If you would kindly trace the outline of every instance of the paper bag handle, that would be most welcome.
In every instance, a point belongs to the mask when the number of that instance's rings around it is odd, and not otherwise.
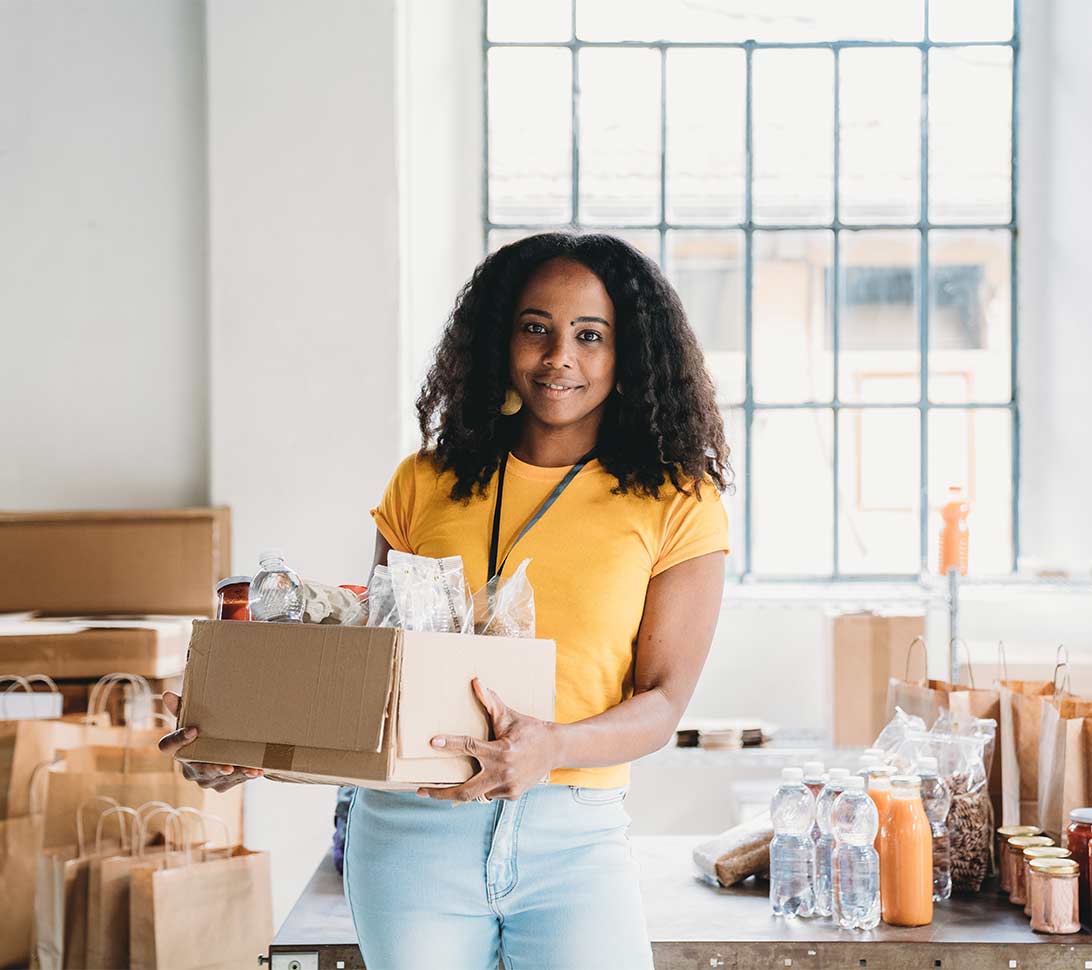
[[[95,845],[95,855],[101,854],[102,848],[103,825],[107,818],[114,815],[118,816],[119,833],[122,850],[132,852],[132,829],[139,819],[135,810],[130,807],[121,805],[108,809],[100,815],[96,826]],[[129,816],[132,820],[128,829],[124,823],[124,816]]]
[[[1056,648],[1056,661],[1052,681],[1053,694],[1056,696],[1060,694],[1065,695],[1071,693],[1070,665],[1069,652],[1067,646],[1063,643]],[[1062,688],[1059,692],[1059,673],[1064,673],[1061,683]]]
[[[926,661],[925,676],[923,680],[928,680],[928,649],[926,641],[921,635],[916,635],[907,647],[906,662],[904,673],[904,681],[910,683],[909,670],[914,647],[920,644],[922,650],[925,655]]]
[[[999,639],[998,642],[998,676],[997,680],[998,684],[1008,681],[1007,659],[1007,655],[1004,641]]]
[[[115,672],[102,677],[92,688],[88,704],[88,719],[105,712],[106,705],[110,695],[117,686],[129,684],[146,702],[150,710],[152,691],[149,683],[143,676],[121,672]]]
[[[85,833],[83,816],[85,808],[98,802],[103,802],[110,806],[115,808],[119,806],[117,800],[109,796],[97,795],[89,798],[80,803],[76,812],[77,838],[77,846],[78,858],[83,858],[85,854]]]
[[[228,827],[220,816],[210,813],[204,812],[189,806],[184,806],[177,809],[180,815],[192,816],[199,820],[201,827],[201,836],[203,845],[202,858],[206,857],[209,850],[207,831],[207,822],[213,822],[219,825],[223,833],[223,842],[224,848],[230,851],[231,847],[231,839]]]
[[[966,659],[966,666],[970,681],[970,686],[972,690],[976,689],[972,664],[969,649],[966,642],[960,637],[955,637],[950,639],[949,644],[949,655],[952,661],[952,669],[955,670],[955,662],[959,645],[962,645],[964,655]]]
[[[139,822],[139,835],[136,853],[137,857],[144,857],[148,839],[147,824],[153,818],[161,814],[167,816],[167,821],[164,827],[164,841],[165,853],[170,853],[172,826],[174,835],[174,845],[182,847],[189,859],[190,848],[186,840],[178,809],[172,807],[164,803],[160,803],[145,815],[138,814]]]

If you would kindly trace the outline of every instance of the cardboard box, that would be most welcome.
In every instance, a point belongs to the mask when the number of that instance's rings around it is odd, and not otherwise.
[[[925,616],[888,616],[869,613],[835,615],[832,619],[831,639],[833,684],[832,739],[835,746],[870,746],[890,718],[887,703],[889,680],[893,677],[901,679],[906,676],[908,648],[916,636],[924,636]],[[910,677],[925,678],[925,653],[921,650],[911,661]]]
[[[132,722],[143,723],[149,712],[144,705],[137,705],[137,696],[129,683],[125,682],[116,685],[106,696],[105,711],[113,725],[122,725]],[[63,715],[84,714],[88,709],[91,691],[98,681],[97,677],[78,679],[64,679],[56,681],[58,690],[63,699]],[[151,714],[167,714],[161,700],[163,691],[168,690],[181,694],[182,674],[180,670],[175,676],[163,678],[147,678],[152,693]]]
[[[57,680],[76,678],[98,678],[112,672],[121,671],[150,678],[169,678],[183,669],[193,618],[189,617],[161,617],[152,618],[94,619],[89,621],[78,618],[62,621],[33,621],[0,625],[0,673],[24,676],[43,674]],[[69,628],[74,632],[58,632]]]
[[[43,513],[0,513],[0,613],[30,610],[52,615],[99,614],[176,614],[214,616],[214,583],[230,573],[230,511],[224,507],[161,510]]]
[[[459,734],[489,739],[489,721],[469,682],[477,675],[512,708],[534,717],[553,720],[555,709],[555,646],[553,641],[323,625],[217,621],[195,621],[185,673],[180,725],[198,725],[201,735],[178,754],[181,760],[259,767],[276,780],[407,790],[422,784],[459,784],[479,771],[474,759],[430,747],[435,734]]]

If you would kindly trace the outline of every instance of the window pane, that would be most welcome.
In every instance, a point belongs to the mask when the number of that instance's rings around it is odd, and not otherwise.
[[[489,52],[489,213],[491,222],[565,223],[571,219],[571,53],[562,47],[537,49],[494,49]]]
[[[922,56],[916,49],[844,50],[840,56],[840,219],[847,223],[882,223],[917,222],[920,215],[920,122]]]
[[[771,224],[828,223],[833,219],[833,59],[830,51],[796,51],[766,50],[753,54],[753,214],[756,222]]]
[[[940,508],[946,502],[948,485],[959,485],[965,489],[970,505],[969,528],[969,571],[978,575],[993,575],[1012,571],[1012,426],[1010,413],[1006,409],[966,410],[931,410],[929,417],[929,564],[932,571],[938,571],[939,535],[942,524]]]
[[[1011,399],[1011,236],[1007,230],[960,232],[936,230],[930,233],[929,392],[931,402],[1001,402]]]
[[[718,400],[723,404],[741,403],[745,397],[744,334],[744,234],[739,231],[708,232],[696,231],[672,231],[667,238],[667,274],[678,292],[690,322],[705,352],[706,362],[717,386]]]
[[[655,223],[660,219],[660,60],[657,52],[648,50],[590,50],[580,52],[580,221],[591,224]]]
[[[489,234],[489,253],[494,252],[508,244],[530,236],[544,232],[557,231],[565,231],[569,227],[559,226],[558,227],[527,229],[513,229],[491,230]]]
[[[1011,216],[1011,119],[1012,63],[1010,48],[972,48],[935,49],[930,52],[929,131],[929,217],[933,223],[1007,223]]]
[[[744,153],[746,78],[745,55],[739,50],[683,50],[669,52],[667,74],[667,186],[668,221],[678,223],[741,223],[744,218],[745,165]],[[711,100],[717,109],[710,110]]]
[[[624,228],[605,228],[601,229],[597,227],[594,231],[605,233],[623,239],[647,256],[658,265],[660,264],[660,233],[656,230],[636,230]]]
[[[917,230],[871,231],[841,232],[840,249],[841,264],[839,330],[839,397],[851,402],[917,402],[920,396],[919,282],[920,234]]]
[[[726,561],[728,577],[736,577],[742,574],[745,567],[746,526],[745,519],[745,495],[746,487],[745,464],[745,420],[742,408],[733,408],[724,413],[725,433],[730,451],[729,460],[734,476],[735,493],[725,492],[722,498],[726,505],[729,522],[729,543],[731,551]]]
[[[755,573],[829,575],[833,569],[833,525],[832,416],[829,410],[756,411],[753,421],[752,472],[753,552]]]
[[[825,337],[830,326],[831,288],[826,285],[833,262],[833,233],[825,231],[755,232],[754,239],[753,331],[752,338],[754,395],[758,401],[782,403],[831,400],[833,393],[833,358]]]
[[[845,573],[917,574],[920,569],[920,415],[917,410],[887,409],[864,410],[855,409],[840,411],[839,464],[839,569]]]
[[[1011,39],[1013,32],[1013,0],[929,0],[929,30],[931,39],[938,41],[986,41]]]
[[[532,4],[518,0],[488,0],[487,22],[489,39],[493,41],[568,41],[571,36],[572,18],[571,0],[536,0]]]
[[[748,39],[779,42],[824,41],[843,39],[879,39],[920,40],[924,34],[922,0],[817,0],[711,0],[696,3],[691,0],[577,0],[577,36],[590,40],[663,40],[701,42],[741,42]]]

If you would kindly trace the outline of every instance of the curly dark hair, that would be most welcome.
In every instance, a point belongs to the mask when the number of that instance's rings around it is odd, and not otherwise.
[[[439,469],[453,471],[456,479],[450,497],[463,500],[484,492],[504,452],[514,443],[519,418],[501,416],[499,409],[510,385],[509,347],[516,302],[527,281],[542,264],[559,257],[579,262],[599,277],[614,305],[617,328],[616,375],[625,393],[608,396],[596,452],[603,467],[618,480],[615,492],[658,496],[666,478],[680,492],[699,491],[707,474],[719,493],[733,488],[722,419],[703,355],[676,291],[654,262],[622,239],[606,234],[551,232],[533,235],[507,245],[483,259],[458,295],[416,405],[423,441],[422,454],[430,454]]]

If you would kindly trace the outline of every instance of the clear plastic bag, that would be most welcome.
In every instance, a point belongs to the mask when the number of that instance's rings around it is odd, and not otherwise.
[[[485,635],[535,638],[535,606],[533,589],[527,575],[531,559],[524,559],[510,577],[495,577],[475,593],[473,598],[474,620],[474,632]]]
[[[368,586],[369,593],[368,602],[367,627],[401,627],[400,618],[395,600],[389,567],[385,565],[376,565]]]
[[[473,603],[465,582],[462,559],[458,556],[437,559],[393,551],[388,554],[388,564],[395,605],[402,629],[425,632],[473,633]]]
[[[908,735],[915,732],[923,734],[926,730],[926,725],[923,719],[915,715],[908,714],[901,707],[896,707],[894,717],[883,729],[877,737],[872,747],[884,752],[885,763],[894,763],[899,770],[905,770],[908,766],[897,763],[897,755],[900,747]]]
[[[952,797],[947,823],[949,831],[953,891],[978,892],[990,871],[993,839],[993,810],[989,796],[986,751],[993,737],[980,732],[962,735],[937,729],[952,725],[952,719],[941,717],[930,732],[910,732],[899,748],[896,757],[897,763],[911,766],[927,755],[937,759],[938,771],[950,790]]]
[[[302,622],[349,625],[357,626],[363,625],[367,614],[362,598],[349,589],[303,580],[304,613]]]

